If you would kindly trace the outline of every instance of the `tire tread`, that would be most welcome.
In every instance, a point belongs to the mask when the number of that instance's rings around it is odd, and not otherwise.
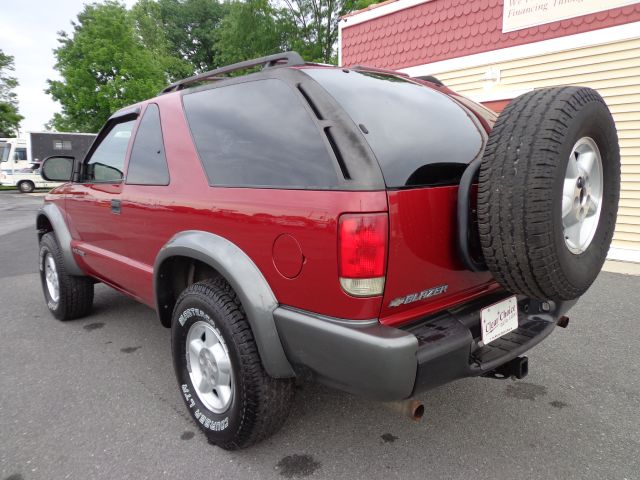
[[[177,309],[185,297],[194,295],[207,302],[212,302],[223,315],[223,320],[231,332],[241,362],[240,373],[242,380],[243,409],[241,413],[240,424],[233,440],[225,442],[216,441],[215,432],[206,432],[210,441],[227,450],[245,448],[259,442],[272,435],[280,429],[288,416],[294,396],[294,379],[276,379],[268,375],[263,366],[252,331],[237,295],[233,289],[223,278],[219,277],[194,283],[182,293],[176,304]]]
[[[554,160],[560,153],[572,121],[581,108],[591,102],[605,103],[598,93],[591,89],[580,87],[560,87],[536,90],[523,95],[510,103],[500,115],[487,141],[479,174],[478,203],[478,226],[481,245],[486,264],[498,282],[510,291],[542,299],[573,299],[584,293],[585,288],[572,284],[563,271],[553,247],[553,215],[552,186],[560,168]]]

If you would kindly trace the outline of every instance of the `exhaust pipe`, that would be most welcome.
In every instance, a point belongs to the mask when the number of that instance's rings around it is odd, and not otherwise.
[[[383,405],[390,409],[399,413],[415,421],[420,421],[424,414],[425,409],[424,405],[421,401],[414,399],[410,399],[406,400],[391,402],[384,402]]]

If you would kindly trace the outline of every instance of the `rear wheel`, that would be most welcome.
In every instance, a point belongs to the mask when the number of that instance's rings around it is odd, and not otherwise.
[[[288,415],[293,398],[294,384],[292,379],[274,379],[265,372],[260,359],[250,326],[234,291],[223,279],[212,279],[193,284],[181,294],[174,309],[172,324],[172,347],[174,367],[183,398],[191,415],[212,443],[229,450],[247,447],[268,437],[281,428]]]
[[[33,182],[31,181],[26,180],[24,181],[23,181],[18,184],[18,188],[21,193],[30,193],[34,191],[35,190],[35,186]]]
[[[478,197],[478,221],[482,250],[487,266],[497,280],[510,291],[542,299],[570,300],[581,296],[594,281],[604,263],[612,238],[616,220],[619,193],[620,169],[619,147],[615,125],[608,108],[598,93],[588,88],[564,87],[537,90],[524,95],[511,102],[499,117],[489,138],[480,169]]]

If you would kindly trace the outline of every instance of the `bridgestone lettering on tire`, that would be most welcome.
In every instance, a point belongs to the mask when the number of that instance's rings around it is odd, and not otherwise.
[[[223,279],[211,279],[190,285],[180,296],[174,308],[172,320],[172,351],[175,370],[181,394],[189,412],[211,443],[229,450],[247,447],[267,438],[281,428],[287,417],[293,400],[294,384],[292,379],[275,379],[269,376],[263,368],[249,323],[234,291]],[[206,344],[207,335],[211,335],[211,341],[216,344],[220,357],[211,354],[207,357],[202,347],[202,367],[206,374],[219,375],[220,370],[230,374],[230,380],[215,378],[204,385],[194,385],[193,369],[197,367],[197,360],[189,356],[187,344],[197,338],[201,333]],[[231,388],[230,392],[216,392],[220,385]],[[221,368],[220,359],[226,362],[229,358],[232,365]],[[213,393],[204,394],[203,389],[210,389],[213,385]]]
[[[478,205],[478,223],[482,250],[487,266],[499,283],[510,291],[542,299],[568,300],[577,298],[589,288],[602,268],[611,242],[616,220],[620,183],[620,156],[615,124],[605,103],[598,93],[588,88],[564,87],[537,90],[518,97],[501,113],[488,139],[479,176]],[[574,165],[581,151],[596,151],[600,154],[602,185],[599,203],[595,201],[596,179],[592,188],[584,186],[593,179],[583,174],[576,175],[576,218],[598,214],[593,231],[587,226],[581,238],[571,238],[573,230],[562,223],[572,205],[566,197],[563,212],[563,191],[575,191],[565,186],[565,175],[571,183]],[[581,210],[580,201],[587,207]]]
[[[40,241],[39,268],[43,292],[49,309],[55,318],[65,321],[82,317],[88,314],[92,309],[94,294],[94,283],[92,279],[85,277],[69,275],[66,271],[62,252],[58,244],[54,233],[50,232],[42,236]],[[47,284],[47,272],[49,272],[49,283],[51,284],[51,273],[57,277],[56,283],[58,287],[57,296],[50,293],[50,288]]]

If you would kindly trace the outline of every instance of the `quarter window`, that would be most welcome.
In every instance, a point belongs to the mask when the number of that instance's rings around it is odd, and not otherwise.
[[[325,189],[337,186],[336,171],[317,127],[295,92],[283,82],[275,79],[266,79],[204,90],[184,95],[183,99],[185,112],[196,147],[211,185]]]
[[[123,173],[125,158],[129,141],[135,120],[131,120],[113,125],[86,163],[84,176],[86,182],[120,182],[123,177]]]
[[[161,128],[160,112],[157,104],[149,104],[140,123],[135,138],[129,162],[126,181],[127,184],[150,185],[169,185],[169,174],[166,159]]]

